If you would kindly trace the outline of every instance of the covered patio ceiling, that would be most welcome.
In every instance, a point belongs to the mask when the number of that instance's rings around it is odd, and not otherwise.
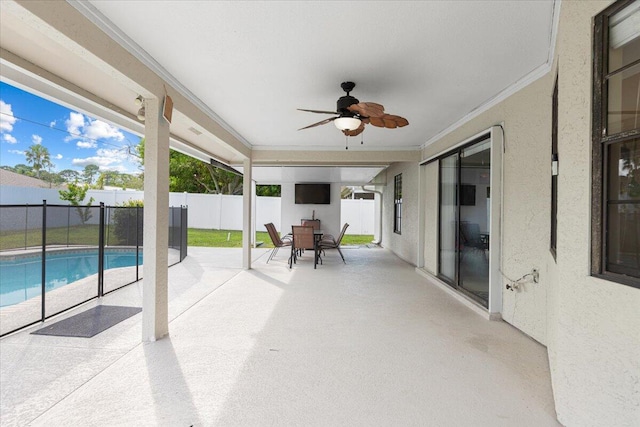
[[[70,36],[88,18],[94,31],[102,37],[102,31],[149,70],[153,71],[198,109],[197,114],[177,104],[171,128],[173,147],[207,161],[209,156],[236,166],[251,155],[254,166],[279,166],[384,167],[395,161],[418,161],[420,149],[451,126],[544,73],[549,65],[554,15],[558,15],[554,0],[528,1],[330,2],[286,2],[104,1],[100,0],[56,5],[60,18],[47,12],[47,6],[11,1],[1,2],[0,27],[2,79],[142,134],[143,126],[135,121],[135,96],[147,93],[135,76],[122,75],[109,64],[131,60],[116,52],[121,58],[104,58],[91,51],[89,43]],[[345,136],[331,124],[300,131],[296,130],[330,116],[297,111],[301,108],[335,111],[343,80],[357,83],[352,95],[361,100],[384,104],[386,112],[408,118],[410,125],[396,130],[368,126],[362,135],[349,140],[350,151],[345,151]],[[215,125],[203,125],[202,114]],[[254,178],[260,182],[261,173],[256,171]],[[342,173],[327,170],[327,176]],[[264,174],[273,177],[273,169]]]

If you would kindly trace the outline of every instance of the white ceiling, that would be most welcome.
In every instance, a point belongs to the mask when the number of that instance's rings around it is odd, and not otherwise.
[[[222,119],[255,149],[312,150],[344,150],[345,137],[331,124],[302,131],[296,129],[321,120],[327,116],[295,111],[299,108],[334,110],[336,101],[343,93],[339,83],[349,80],[357,83],[352,95],[361,100],[382,103],[389,113],[406,117],[411,124],[401,129],[366,128],[363,146],[357,136],[349,144],[359,150],[416,149],[436,134],[546,63],[549,55],[553,14],[553,0],[525,1],[349,1],[151,1],[92,1],[92,5]]]
[[[254,167],[253,177],[260,183],[297,182],[331,182],[366,183],[391,162],[390,155],[377,156],[373,151],[417,150],[431,138],[524,79],[539,72],[547,63],[551,46],[554,0],[522,1],[298,1],[180,1],[164,0],[92,1],[85,3],[67,1],[109,34],[114,31],[124,46],[191,99],[203,105],[226,128],[254,150],[274,150],[263,164],[280,162],[288,167]],[[1,1],[0,42],[2,48],[27,62],[13,66],[4,57],[0,63],[2,79],[137,132],[142,129],[134,117],[137,107],[132,101],[141,90],[103,66],[102,62],[29,15],[18,3]],[[367,126],[361,145],[360,137],[349,138],[349,152],[345,152],[345,137],[331,124],[301,131],[297,129],[331,116],[296,111],[297,108],[335,110],[336,100],[344,94],[339,83],[353,80],[357,85],[352,95],[361,100],[382,103],[388,112],[408,118],[410,126],[391,130]],[[173,147],[207,161],[208,154],[231,164],[241,164],[244,156],[213,134],[197,126],[193,120],[178,110],[171,125]],[[82,91],[76,97],[74,87],[53,90],[57,76]],[[47,86],[48,77],[40,71],[52,72],[54,85]],[[371,151],[372,157],[358,158],[357,151]],[[314,156],[293,153],[302,150],[315,151]],[[20,67],[30,68],[30,64],[40,68],[20,73]],[[317,151],[335,151],[330,157],[319,155]],[[315,163],[330,166],[309,168]]]

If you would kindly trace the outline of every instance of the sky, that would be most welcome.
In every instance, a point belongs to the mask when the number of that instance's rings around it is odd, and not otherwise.
[[[51,172],[59,172],[67,168],[81,172],[88,163],[98,165],[101,171],[114,170],[123,173],[137,174],[141,172],[137,159],[128,154],[140,142],[140,137],[120,129],[108,123],[67,108],[24,91],[0,81],[0,166],[14,166],[19,163],[28,164],[25,159],[24,151],[34,144],[41,144],[49,150],[51,162],[55,165]]]

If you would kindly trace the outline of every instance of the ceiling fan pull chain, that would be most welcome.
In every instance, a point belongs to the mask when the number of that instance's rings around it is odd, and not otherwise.
[[[361,145],[363,145],[363,131],[361,134]]]
[[[348,150],[348,136],[345,135],[345,150]]]

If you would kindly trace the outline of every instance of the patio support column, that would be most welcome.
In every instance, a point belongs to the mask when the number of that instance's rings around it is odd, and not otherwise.
[[[251,158],[246,158],[243,163],[243,268],[247,270],[251,269],[251,257],[252,223],[252,162]]]
[[[169,200],[169,124],[162,118],[162,103],[160,98],[146,99],[145,142],[144,201],[144,217],[143,248],[144,252],[143,267],[143,288],[142,337],[143,341],[154,341],[168,334],[168,232]]]

